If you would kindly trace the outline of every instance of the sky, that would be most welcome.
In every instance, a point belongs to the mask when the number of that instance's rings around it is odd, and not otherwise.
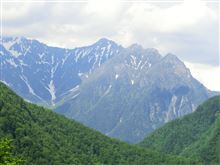
[[[71,48],[89,45],[104,37],[110,39],[125,47],[137,42],[145,48],[157,48],[162,55],[172,53],[176,55],[190,68],[192,75],[210,89],[220,91],[220,81],[219,32],[219,0],[124,0],[65,0],[61,1],[55,0],[2,0],[1,14],[2,22],[2,35],[17,36],[22,36],[39,40],[49,45],[62,47]]]

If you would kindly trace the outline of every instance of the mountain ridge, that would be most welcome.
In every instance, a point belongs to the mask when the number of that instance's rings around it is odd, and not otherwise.
[[[23,37],[8,37],[4,38],[4,36],[2,41],[3,45],[1,45],[2,49],[1,55],[2,69],[8,72],[17,72],[17,76],[2,75],[1,79],[5,82],[11,87],[19,94],[23,97],[33,102],[38,103],[48,106],[55,105],[56,99],[60,100],[60,96],[69,90],[77,85],[81,82],[80,78],[84,73],[84,77],[88,76],[87,74],[93,70],[97,67],[99,67],[102,63],[113,55],[117,54],[118,49],[121,49],[119,45],[110,40],[103,42],[100,40],[95,43],[91,45],[78,48],[71,49],[67,49],[55,47],[48,46],[39,42],[36,40],[30,40]],[[29,76],[32,72],[36,77],[40,76],[40,81],[45,81],[40,83],[38,79],[31,80],[34,78]],[[64,84],[61,85],[53,81],[58,81],[62,82],[63,80],[68,85]],[[20,82],[20,87],[15,85]],[[106,49],[102,49],[103,44]],[[57,87],[59,91],[54,91]],[[63,70],[68,73],[63,73],[62,69]],[[113,49],[112,53],[109,49]],[[39,70],[42,74],[38,74]],[[63,90],[59,90],[60,87]],[[65,66],[63,69],[63,64]],[[64,78],[62,81],[62,76]],[[9,82],[13,80],[14,82]],[[26,57],[24,56],[29,55]]]

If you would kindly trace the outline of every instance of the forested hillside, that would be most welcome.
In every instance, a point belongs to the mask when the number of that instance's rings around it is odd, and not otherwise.
[[[11,139],[14,147],[12,151],[14,156],[25,160],[25,164],[30,165],[61,165],[74,164],[78,165],[83,164],[133,164],[151,164],[166,164],[170,165],[175,164],[199,164],[194,160],[177,156],[172,156],[159,153],[123,143],[105,136],[98,132],[88,128],[72,120],[70,120],[47,109],[26,102],[3,84],[0,82],[0,137],[3,138]],[[3,163],[2,157],[0,157],[0,164]]]
[[[158,129],[146,138],[140,145],[146,147],[144,148],[153,149],[162,152],[166,153],[199,158],[207,164],[220,164],[220,96],[217,96],[210,99],[198,107],[195,112],[184,117],[171,122],[162,127]]]

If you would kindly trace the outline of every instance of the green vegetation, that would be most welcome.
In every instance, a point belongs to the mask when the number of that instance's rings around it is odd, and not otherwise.
[[[2,138],[4,139],[0,139],[0,165],[22,165],[24,162],[25,161],[16,157],[12,156],[11,151],[13,147],[12,148],[11,141],[7,139]]]
[[[149,149],[153,149],[164,153],[180,155],[184,156],[195,157],[201,160],[206,164],[220,164],[220,96],[217,96],[210,99],[198,107],[195,112],[184,117],[173,121],[168,123],[155,131],[147,137],[146,137],[144,141],[139,144],[144,147]]]
[[[162,154],[144,149],[138,146],[134,146],[109,138],[94,130],[88,128],[74,121],[70,120],[51,111],[35,105],[26,102],[5,86],[4,84],[0,83],[0,137],[5,138],[12,139],[14,147],[12,153],[14,156],[23,158],[25,160],[25,164],[30,165],[65,165],[74,164],[78,165],[82,164],[91,165],[95,164],[102,165],[100,164],[116,165],[120,164],[127,165],[131,164],[132,165],[148,164],[152,165],[157,164],[170,165],[174,164],[176,165],[180,164],[182,165],[199,164],[196,161],[178,156],[174,156]]]

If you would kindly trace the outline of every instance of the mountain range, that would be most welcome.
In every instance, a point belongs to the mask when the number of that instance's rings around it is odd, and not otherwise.
[[[216,93],[209,90],[193,77],[182,61],[172,54],[168,54],[163,56],[155,49],[151,48],[145,49],[138,44],[134,44],[127,48],[122,47],[113,41],[104,38],[89,46],[71,49],[67,49],[48,46],[36,40],[30,40],[23,37],[3,37],[1,46],[1,81],[6,84],[22,97],[31,102],[53,108],[57,112],[76,120],[109,136],[133,143],[139,142],[148,134],[165,123],[194,111],[198,105]]]

